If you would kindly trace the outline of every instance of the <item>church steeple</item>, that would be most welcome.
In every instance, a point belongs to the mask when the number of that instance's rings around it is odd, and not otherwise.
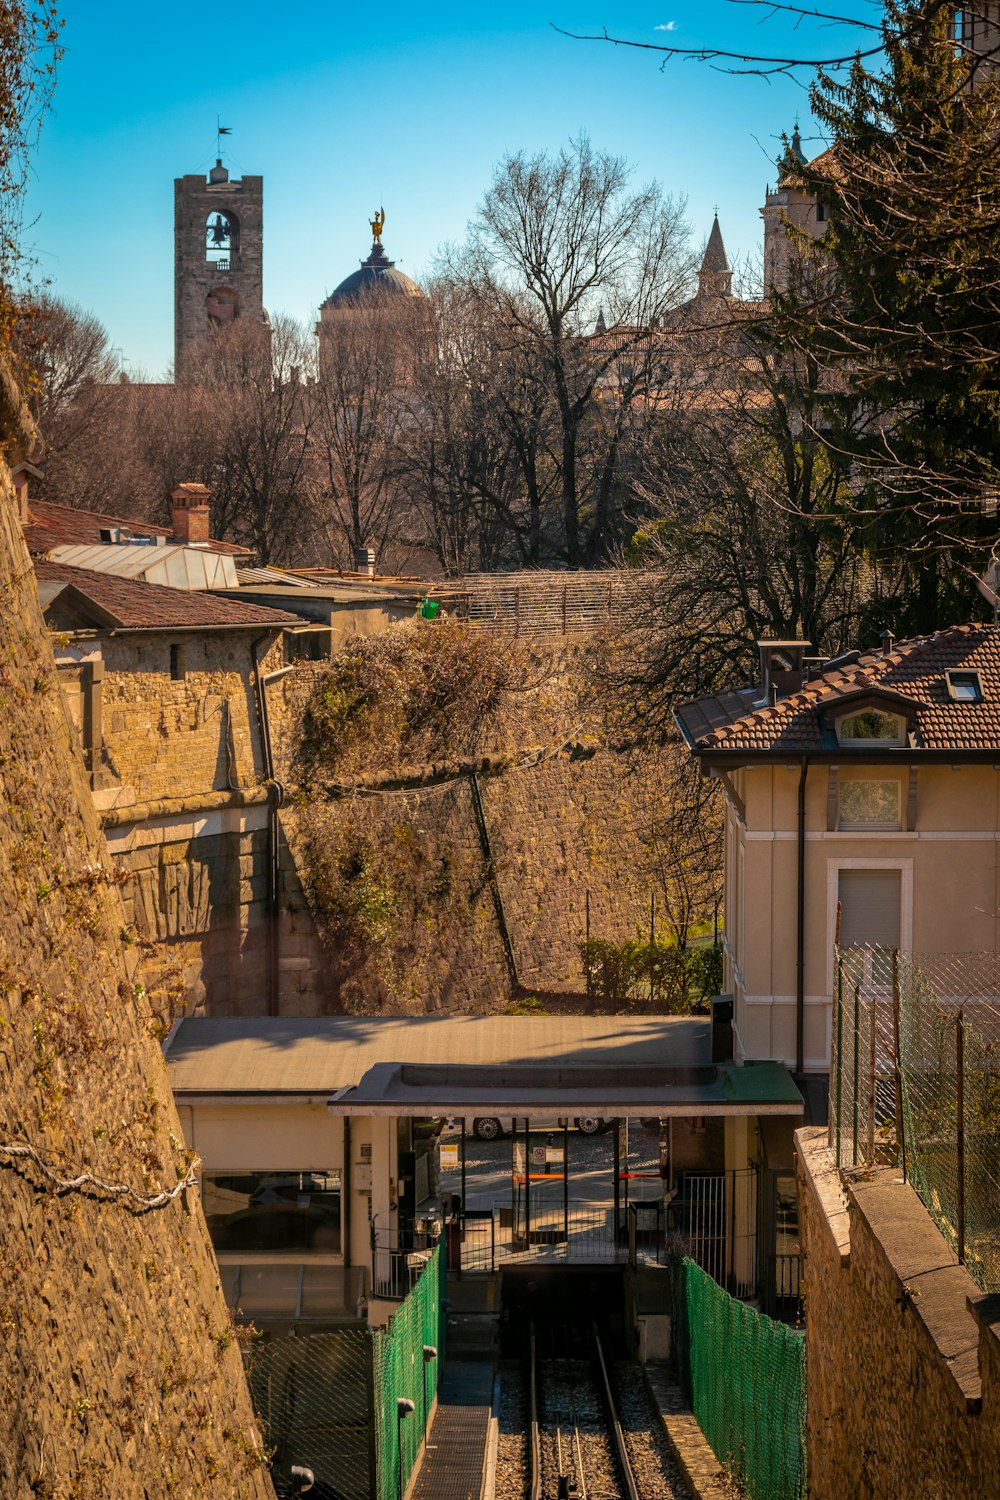
[[[718,217],[716,212],[699,273],[699,295],[710,295],[726,297],[731,295],[732,276],[719,224]]]

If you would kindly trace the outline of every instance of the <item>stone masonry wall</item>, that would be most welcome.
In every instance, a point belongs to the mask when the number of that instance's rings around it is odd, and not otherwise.
[[[4,1500],[131,1500],[221,1493],[259,1500],[273,1494],[198,1197],[170,1192],[188,1174],[189,1160],[169,1090],[153,1017],[142,993],[115,872],[102,842],[80,754],[70,731],[5,470],[0,480],[0,873],[6,907],[0,940],[0,1487]],[[59,1190],[48,1174],[81,1183]],[[148,1200],[161,1189],[169,1196],[160,1204]]]
[[[1000,1469],[1000,1316],[995,1299],[984,1298],[950,1249],[916,1195],[895,1168],[878,1170],[842,1187],[824,1131],[800,1130],[796,1136],[807,1343],[807,1461],[810,1500],[945,1500],[979,1500],[993,1492]]]
[[[601,732],[601,715],[584,685],[580,654],[562,646],[532,645],[535,686],[482,731],[486,754],[476,761],[455,760],[456,742],[445,733],[440,743],[450,758],[431,764],[386,764],[383,745],[370,747],[376,772],[365,771],[363,749],[330,774],[344,778],[334,797],[315,784],[300,797],[296,787],[303,770],[296,748],[304,708],[324,668],[302,663],[271,690],[269,700],[279,773],[292,787],[292,803],[280,815],[288,841],[282,874],[282,1011],[329,1010],[490,1011],[508,1004],[513,988],[577,998],[586,986],[579,947],[586,935],[588,892],[591,936],[618,941],[648,934],[651,893],[657,884],[647,827],[663,769],[657,754],[617,746]],[[350,892],[337,872],[352,860],[365,869]],[[357,895],[365,941],[356,941],[354,915],[341,907]],[[477,817],[473,768],[487,841]]]
[[[248,806],[244,794],[263,791],[264,760],[254,694],[251,632],[205,632],[173,637],[165,634],[104,639],[103,721],[104,755],[95,801],[104,814],[109,847],[129,878],[122,891],[127,917],[139,941],[152,948],[147,970],[157,1011],[170,1020],[176,1013],[260,1014],[268,1005],[268,810],[264,794]],[[171,645],[179,645],[181,678],[171,677]],[[264,672],[280,661],[280,646],[264,657]]]
[[[263,774],[259,737],[254,715],[249,633],[238,632],[110,637],[101,642],[104,661],[103,714],[107,780],[113,784],[97,799],[102,807],[120,807],[137,802],[254,785]],[[170,671],[170,646],[178,646],[183,677],[173,681]]]
[[[170,1020],[181,1011],[187,1014],[266,1014],[268,999],[268,850],[267,807],[258,807],[187,814],[108,830],[109,849],[128,878],[121,889],[125,915],[137,938],[151,949],[147,962],[148,981],[160,1014]]]
[[[579,946],[585,937],[588,892],[591,935],[616,942],[648,933],[653,880],[643,839],[643,810],[656,770],[647,757],[602,748],[587,756],[561,755],[481,781],[481,794],[520,984],[546,991],[579,991],[585,988]]]

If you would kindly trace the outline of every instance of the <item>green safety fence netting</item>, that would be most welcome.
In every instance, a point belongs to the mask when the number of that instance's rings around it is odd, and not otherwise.
[[[444,1268],[439,1244],[431,1254],[417,1282],[385,1327],[373,1333],[373,1370],[378,1500],[399,1500],[405,1490],[421,1445],[445,1355],[440,1340]],[[413,1414],[400,1421],[397,1403],[401,1397],[414,1402]],[[424,1347],[438,1349],[438,1358],[425,1360]]]
[[[753,1500],[802,1500],[806,1492],[805,1437],[806,1383],[804,1334],[764,1315],[731,1296],[689,1258],[677,1260],[674,1277],[674,1346],[682,1388],[714,1453]]]

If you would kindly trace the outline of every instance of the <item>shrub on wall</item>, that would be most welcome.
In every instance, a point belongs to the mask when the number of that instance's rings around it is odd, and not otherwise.
[[[718,992],[722,978],[721,949],[717,946],[692,948],[638,940],[618,942],[592,938],[579,944],[589,997],[610,1008],[644,1005],[680,1014],[700,1009],[710,995]]]
[[[299,747],[300,768],[315,779],[333,771],[342,776],[346,772],[459,758],[479,752],[486,729],[491,747],[497,743],[505,706],[531,682],[532,671],[527,655],[514,639],[448,620],[434,623],[414,621],[339,653],[318,681],[305,710]]]

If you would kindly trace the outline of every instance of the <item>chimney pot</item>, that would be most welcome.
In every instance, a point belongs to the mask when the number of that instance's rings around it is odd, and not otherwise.
[[[880,636],[883,656],[887,656],[891,654],[895,641],[894,635],[889,629],[884,629]]]
[[[186,545],[206,544],[209,539],[209,502],[212,492],[208,487],[200,483],[186,482],[177,486],[171,493],[173,541]]]
[[[372,578],[375,574],[375,550],[369,545],[355,548],[355,570]]]

